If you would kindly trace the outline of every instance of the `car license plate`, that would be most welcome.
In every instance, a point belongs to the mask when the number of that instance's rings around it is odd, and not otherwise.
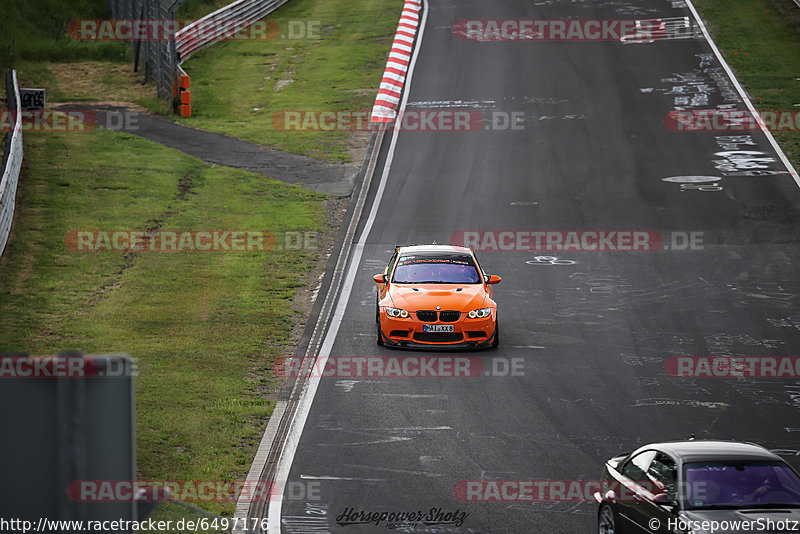
[[[423,332],[454,332],[454,325],[429,325],[425,324],[423,327]]]

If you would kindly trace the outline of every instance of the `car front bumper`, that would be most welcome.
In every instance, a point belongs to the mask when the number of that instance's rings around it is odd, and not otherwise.
[[[384,341],[387,345],[396,346],[451,349],[456,348],[471,348],[491,345],[496,331],[496,321],[495,310],[490,316],[480,319],[470,319],[464,316],[454,322],[435,322],[431,323],[418,321],[413,315],[404,319],[390,317],[381,309],[381,330]],[[453,325],[453,333],[435,333],[423,331],[423,325]]]

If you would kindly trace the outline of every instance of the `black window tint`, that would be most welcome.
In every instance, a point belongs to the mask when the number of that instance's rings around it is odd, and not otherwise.
[[[397,283],[405,284],[410,283],[473,284],[482,283],[472,256],[460,253],[438,252],[428,253],[406,254],[400,256],[392,273],[392,280]]]
[[[395,250],[395,251],[390,260],[387,267],[386,276],[387,280],[390,280],[393,270],[398,254],[398,250]]]
[[[481,278],[485,280],[486,274],[479,262],[477,256],[474,256],[474,258],[475,262],[480,274]]]
[[[650,464],[656,453],[655,451],[643,451],[632,458],[623,466],[622,474],[632,480],[640,484],[647,480],[646,474]]]
[[[647,477],[652,485],[651,493],[656,494],[665,493],[674,499],[676,495],[677,473],[677,468],[676,464],[670,457],[663,453],[658,453],[650,465],[647,472]]]

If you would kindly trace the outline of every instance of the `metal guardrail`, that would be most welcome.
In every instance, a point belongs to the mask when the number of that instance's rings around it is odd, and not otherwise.
[[[23,156],[22,116],[18,82],[15,70],[8,70],[6,74],[6,92],[9,112],[14,113],[14,129],[6,134],[2,166],[2,178],[0,182],[0,257],[4,251],[10,231],[14,212],[17,187]]]
[[[159,100],[173,100],[179,97],[179,78],[182,73],[179,64],[199,49],[220,41],[250,26],[290,0],[238,0],[182,28],[166,38],[156,39],[131,40],[134,55],[135,69],[143,62],[145,82],[156,81]],[[175,14],[184,0],[106,0],[108,10],[114,19],[150,21],[156,20],[161,22],[163,27],[172,26],[163,23],[175,21]]]
[[[224,39],[229,35],[246,28],[288,2],[290,0],[238,0],[180,29],[176,34],[177,52],[179,56],[179,62],[185,61],[191,54],[204,47]],[[210,32],[204,30],[211,27]],[[220,21],[224,24],[214,24]]]
[[[174,38],[158,39],[131,40],[134,55],[135,69],[138,69],[140,61],[144,64],[145,84],[155,80],[159,99],[170,100],[174,99],[178,65],[178,58],[176,48],[176,42]],[[174,21],[176,12],[184,0],[106,0],[109,12],[114,19],[153,21]]]

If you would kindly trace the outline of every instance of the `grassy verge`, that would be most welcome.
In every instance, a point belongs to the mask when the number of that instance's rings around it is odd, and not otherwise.
[[[180,120],[193,126],[218,131],[278,149],[332,161],[351,161],[348,148],[350,133],[340,131],[285,131],[273,123],[274,114],[285,110],[314,111],[362,111],[371,109],[403,2],[399,0],[293,0],[269,17],[277,22],[284,37],[271,40],[234,40],[216,44],[189,59],[183,66],[191,78],[193,118]],[[288,39],[290,26],[300,38]]]
[[[137,429],[139,476],[143,479],[238,480],[245,477],[271,409],[268,365],[275,355],[291,352],[293,323],[303,320],[292,299],[316,263],[318,252],[305,250],[227,253],[85,253],[69,251],[63,242],[67,231],[79,229],[139,229],[151,228],[189,230],[230,229],[284,231],[321,231],[326,223],[323,196],[242,171],[209,166],[193,158],[130,135],[98,130],[89,133],[31,134],[25,135],[26,154],[12,238],[0,262],[0,348],[46,355],[72,347],[91,352],[126,352],[137,358]],[[216,513],[231,513],[234,505],[209,504]]]
[[[123,61],[130,57],[130,47],[125,43],[107,41],[103,42],[79,42],[69,37],[67,33],[68,24],[71,20],[82,19],[100,19],[106,17],[106,4],[101,0],[40,0],[20,2],[12,0],[3,0],[0,21],[0,70],[11,68],[20,68],[20,64],[26,62],[55,61],[100,60]]]
[[[69,37],[67,30],[70,21],[82,19],[105,19],[108,14],[105,0],[42,0],[20,1],[8,0],[3,3],[2,17],[0,21],[0,70],[19,68],[21,63],[54,62],[93,60],[130,61],[132,57],[131,46],[127,43],[109,41],[81,42]],[[177,19],[194,20],[230,3],[230,0],[185,0],[176,14]]]
[[[48,108],[51,104],[67,102],[100,102],[110,104],[128,105],[132,104],[155,111],[164,115],[171,113],[172,109],[170,105],[158,99],[155,84],[144,85],[142,72],[135,73],[130,63],[101,60],[97,61],[80,61],[63,63],[46,61],[33,62],[29,61],[20,62],[17,67],[20,86],[45,88]]]
[[[101,101],[122,104],[131,103],[195,127],[216,131],[285,151],[314,157],[331,162],[350,162],[359,158],[351,149],[360,144],[349,131],[285,131],[274,116],[282,111],[367,111],[371,109],[404,0],[292,0],[268,18],[271,24],[277,23],[284,38],[225,41],[199,52],[183,64],[191,78],[193,118],[181,119],[172,114],[171,106],[157,100],[154,85],[142,86],[143,73],[133,73],[129,54],[118,57],[100,52],[101,43],[76,43],[89,48],[99,47],[87,57],[92,60],[59,63],[59,55],[29,55],[15,63],[23,85],[46,88],[49,102]],[[177,18],[196,18],[218,7],[224,0],[192,0],[182,5]],[[49,47],[56,47],[59,41],[51,39]],[[289,28],[297,38],[289,38]]]
[[[176,13],[176,19],[196,20],[231,3],[231,0],[184,0]]]
[[[707,23],[715,41],[756,107],[761,110],[800,111],[800,60],[800,8],[791,0],[753,0],[741,1],[719,0],[692,0]],[[796,168],[800,162],[800,132],[773,132],[776,139]]]
[[[170,107],[158,101],[154,85],[143,86],[143,72],[133,73],[131,47],[129,43],[113,41],[77,41],[68,34],[69,22],[84,19],[103,19],[108,17],[104,0],[36,0],[26,2],[6,1],[0,20],[0,68],[16,68],[21,86],[45,88],[48,103],[71,101],[97,101],[133,103],[166,113]],[[199,0],[192,0],[192,5],[197,4]]]
[[[268,368],[275,355],[290,353],[303,315],[295,298],[321,260],[322,250],[279,250],[245,253],[80,253],[67,250],[63,239],[68,230],[160,229],[165,230],[248,229],[280,231],[327,231],[326,197],[245,172],[205,165],[197,160],[130,135],[98,130],[88,133],[25,134],[25,158],[11,240],[0,262],[0,350],[47,354],[74,347],[89,352],[126,352],[137,358],[137,439],[139,478],[147,480],[240,480],[246,475],[271,408],[275,388]],[[187,123],[330,161],[350,161],[351,134],[344,132],[284,132],[271,128],[271,113],[282,110],[366,110],[372,103],[403,0],[294,0],[276,15],[282,28],[290,21],[307,21],[320,38],[221,43],[190,61],[195,114]],[[127,44],[66,43],[54,28],[51,37],[23,25],[34,17],[15,1],[16,14],[3,20],[22,20],[19,40],[3,59],[18,69],[23,86],[46,87],[48,102],[87,101],[139,105],[163,114],[168,110],[132,70]],[[100,0],[36,0],[36,8],[50,7],[64,19],[105,17]],[[191,18],[217,7],[221,0],[189,0],[180,16]],[[211,503],[203,506],[219,514],[231,514],[234,504]]]

